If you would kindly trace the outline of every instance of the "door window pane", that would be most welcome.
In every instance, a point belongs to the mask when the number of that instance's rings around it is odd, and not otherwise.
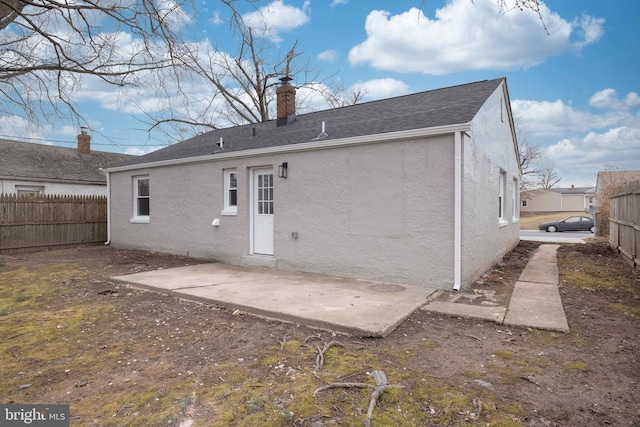
[[[258,175],[257,202],[257,208],[258,214],[273,214],[274,211],[273,206],[273,174],[264,174],[262,175]]]

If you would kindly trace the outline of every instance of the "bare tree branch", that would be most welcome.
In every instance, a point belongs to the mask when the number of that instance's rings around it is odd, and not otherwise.
[[[162,3],[171,7],[159,7],[154,0],[141,0],[134,2],[123,0],[85,0],[74,2],[50,0],[0,0],[0,94],[0,112],[6,113],[20,111],[29,121],[37,123],[52,117],[81,120],[74,98],[84,78],[95,77],[108,84],[120,87],[140,84],[137,76],[174,66],[182,43],[174,30],[177,10],[183,6],[190,4],[190,0]],[[132,41],[128,46],[125,41]]]
[[[540,188],[549,189],[553,187],[559,183],[561,180],[557,172],[552,166],[548,165],[543,168],[543,169],[540,175],[540,179],[539,184]]]

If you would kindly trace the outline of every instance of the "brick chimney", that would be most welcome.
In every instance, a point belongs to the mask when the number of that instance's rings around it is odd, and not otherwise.
[[[276,89],[277,103],[277,126],[283,126],[292,123],[296,118],[296,112],[295,99],[296,89],[289,83],[292,79],[287,75],[279,80],[283,83]]]
[[[87,132],[87,128],[82,127],[81,132],[77,137],[77,147],[78,153],[82,156],[90,156],[90,148],[91,136]]]

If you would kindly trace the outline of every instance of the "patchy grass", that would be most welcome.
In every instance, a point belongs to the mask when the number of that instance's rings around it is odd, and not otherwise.
[[[262,426],[363,425],[373,388],[334,388],[314,395],[315,390],[330,383],[363,383],[373,386],[372,370],[381,370],[396,387],[385,390],[376,403],[371,425],[518,426],[548,423],[562,425],[569,419],[581,425],[618,425],[637,416],[635,384],[638,379],[637,348],[637,307],[633,282],[611,286],[607,273],[585,288],[580,282],[591,274],[591,261],[584,263],[585,255],[574,248],[558,252],[560,261],[572,269],[560,289],[573,292],[565,301],[572,329],[569,334],[514,328],[487,322],[444,317],[419,310],[386,339],[335,336],[328,332],[248,316],[111,283],[108,278],[148,264],[155,268],[184,265],[184,260],[163,258],[142,254],[96,251],[95,257],[78,261],[78,256],[91,256],[91,251],[73,252],[61,262],[61,251],[34,255],[31,264],[12,261],[0,270],[0,361],[0,394],[5,402],[70,403],[72,426],[177,426],[190,421],[192,426]],[[521,263],[514,257],[503,262],[501,277],[516,276]],[[599,251],[605,271],[622,271],[609,257],[612,253]],[[331,340],[342,343],[325,351],[323,367],[316,368],[318,350]],[[590,297],[606,298],[593,305],[605,314],[581,304]],[[598,400],[604,380],[611,401]],[[588,408],[597,402],[599,414]]]
[[[579,360],[580,361],[575,361],[567,362],[563,364],[563,368],[568,371],[575,370],[573,371],[587,372],[588,370],[588,366],[586,362]]]

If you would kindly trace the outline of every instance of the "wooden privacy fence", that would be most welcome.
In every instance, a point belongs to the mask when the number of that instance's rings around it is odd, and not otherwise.
[[[0,194],[0,251],[7,252],[43,247],[86,243],[103,242],[107,240],[107,196],[66,196],[56,195],[35,197],[27,195]]]
[[[636,266],[640,266],[639,252],[640,250],[640,181],[634,181],[626,184],[620,188],[620,191],[613,195],[610,200],[610,207],[609,220],[610,228],[609,241],[612,247],[616,248]]]

